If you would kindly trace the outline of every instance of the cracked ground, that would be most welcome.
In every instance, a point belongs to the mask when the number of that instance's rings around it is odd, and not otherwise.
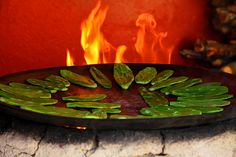
[[[157,130],[80,130],[48,125],[22,120],[7,116],[1,115],[0,118],[0,157],[64,157],[70,156],[77,157],[148,157],[159,157],[163,156],[170,157],[187,157],[191,156],[195,157],[220,157],[224,156],[231,157],[236,157],[236,120],[231,120],[213,124],[188,128]]]

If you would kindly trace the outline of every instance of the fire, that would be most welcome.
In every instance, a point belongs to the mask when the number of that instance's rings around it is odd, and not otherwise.
[[[106,54],[110,52],[112,47],[110,43],[105,39],[102,32],[101,31],[101,27],[104,22],[108,9],[108,7],[101,8],[101,1],[98,1],[97,5],[95,7],[92,11],[87,19],[82,22],[81,27],[82,34],[81,35],[81,44],[84,51],[85,51],[84,56],[87,64],[94,64],[101,63],[102,61],[106,62]]]
[[[123,63],[123,57],[125,50],[126,52],[127,47],[124,45],[120,46],[117,48],[116,54],[115,63]]]
[[[66,61],[66,65],[69,66],[74,66],[75,64],[74,63],[74,59],[71,57],[70,52],[67,48],[66,54],[67,53]]]
[[[157,31],[157,23],[154,16],[149,13],[144,13],[139,15],[136,21],[136,26],[138,29],[136,41],[133,47],[129,49],[127,45],[122,45],[115,47],[105,39],[103,32],[102,34],[101,28],[105,20],[108,10],[108,6],[102,6],[101,1],[99,0],[96,5],[92,10],[88,17],[82,22],[81,27],[81,45],[84,51],[84,58],[87,64],[115,63],[127,62],[156,63],[171,63],[171,55],[175,45],[170,45],[166,46],[165,40],[168,36],[168,32],[161,32]],[[69,50],[67,50],[67,65],[69,66],[73,65],[73,59],[70,57]],[[135,56],[128,59],[124,54],[130,54]],[[134,49],[137,51],[132,53],[131,54],[129,50],[133,50]]]
[[[137,39],[135,44],[135,48],[137,52],[141,57],[141,62],[152,63],[158,63],[165,62],[167,59],[169,64],[170,62],[170,54],[168,53],[171,53],[172,49],[167,50],[163,44],[163,40],[167,37],[168,33],[166,32],[157,32],[156,29],[157,23],[153,15],[148,13],[144,13],[140,15],[139,15],[136,21],[136,26],[140,28],[139,29],[137,33]],[[163,58],[161,53],[166,53],[168,54],[167,58]]]

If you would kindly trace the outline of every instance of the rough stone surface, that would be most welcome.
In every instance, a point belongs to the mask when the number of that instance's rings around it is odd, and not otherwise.
[[[173,157],[193,156],[196,157],[223,157],[221,156],[230,157],[236,157],[236,120],[229,121],[223,122],[215,124],[190,128],[174,130],[167,130],[163,132],[165,139],[165,153]]]
[[[18,120],[14,120],[11,125],[11,128],[9,128],[3,132],[0,136],[0,155],[4,157],[23,156],[30,156],[34,154],[37,149],[38,145],[38,143],[42,137],[44,131],[46,127],[46,126],[39,124]]]
[[[49,127],[47,132],[45,136],[41,142],[39,146],[39,148],[35,155],[35,157],[49,157],[53,156],[58,157],[66,157],[71,156],[75,157],[86,156],[87,152],[95,147],[94,144],[94,135],[92,131],[84,131],[66,128],[58,127],[56,127],[52,126],[54,127]]]
[[[0,119],[0,127],[0,157],[64,157],[72,156],[76,157],[154,157],[166,156],[167,157],[223,157],[236,157],[236,119],[213,124],[188,128],[157,130],[109,130],[105,131],[81,130],[71,129],[62,127],[50,126],[18,119],[1,114]]]
[[[91,157],[101,156],[105,157],[109,157],[114,155],[119,156],[125,157],[136,156],[143,156],[149,154],[157,155],[161,153],[162,151],[162,139],[159,131],[133,131],[123,130],[119,130],[117,131],[104,131],[100,133],[98,133],[98,138],[97,140],[99,141],[98,146],[96,150],[92,152]]]

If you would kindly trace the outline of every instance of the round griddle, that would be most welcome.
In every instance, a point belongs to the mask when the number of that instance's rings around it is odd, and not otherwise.
[[[197,116],[187,116],[168,118],[140,119],[83,119],[49,115],[36,113],[2,103],[0,104],[0,108],[8,114],[24,119],[39,122],[63,126],[76,127],[85,127],[91,129],[152,129],[171,128],[191,126],[206,124],[231,119],[236,117],[236,76],[220,72],[216,72],[205,69],[189,67],[177,65],[146,64],[145,64],[128,64],[135,75],[140,70],[148,66],[156,67],[158,72],[167,69],[171,69],[175,71],[174,76],[187,76],[190,78],[201,78],[205,82],[209,82],[218,81],[229,88],[229,92],[235,96],[231,101],[231,105],[224,107],[224,112],[209,114],[205,114]],[[91,65],[95,66],[103,72],[112,81],[113,85],[112,89],[105,89],[100,86],[95,89],[91,89],[78,86],[72,84],[67,92],[58,92],[52,95],[52,97],[58,99],[59,103],[55,106],[61,107],[65,107],[65,103],[61,99],[62,96],[66,96],[80,94],[105,93],[109,96],[104,102],[114,102],[122,104],[122,114],[131,115],[136,115],[140,109],[147,106],[138,93],[138,85],[134,82],[128,90],[121,89],[116,83],[113,78],[113,64],[105,64],[101,65]],[[91,77],[89,73],[89,65],[84,66],[60,67],[27,71],[21,72],[0,77],[0,83],[8,84],[10,82],[17,82],[26,83],[25,80],[29,78],[35,78],[42,79],[51,74],[59,75],[59,71],[62,69],[67,69],[77,73]],[[169,97],[169,99],[174,100],[174,97]]]

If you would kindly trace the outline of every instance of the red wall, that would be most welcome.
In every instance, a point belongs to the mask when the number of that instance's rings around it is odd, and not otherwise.
[[[74,58],[77,65],[84,64],[83,53],[80,44],[80,25],[82,20],[86,18],[96,3],[96,0],[2,0],[0,3],[0,75],[11,73],[24,70],[65,65],[66,52],[66,48],[69,48]],[[169,40],[176,45],[182,45],[182,41],[186,41],[190,43],[197,38],[211,37],[213,34],[210,30],[208,19],[208,10],[207,8],[209,0],[132,0],[104,0],[103,3],[109,5],[109,9],[107,17],[102,29],[108,41],[114,45],[128,44],[133,51],[137,29],[135,25],[135,21],[139,14],[146,12],[153,13],[158,22],[158,29],[161,31],[168,31],[169,35]],[[173,59],[173,63],[183,64],[177,52]]]

